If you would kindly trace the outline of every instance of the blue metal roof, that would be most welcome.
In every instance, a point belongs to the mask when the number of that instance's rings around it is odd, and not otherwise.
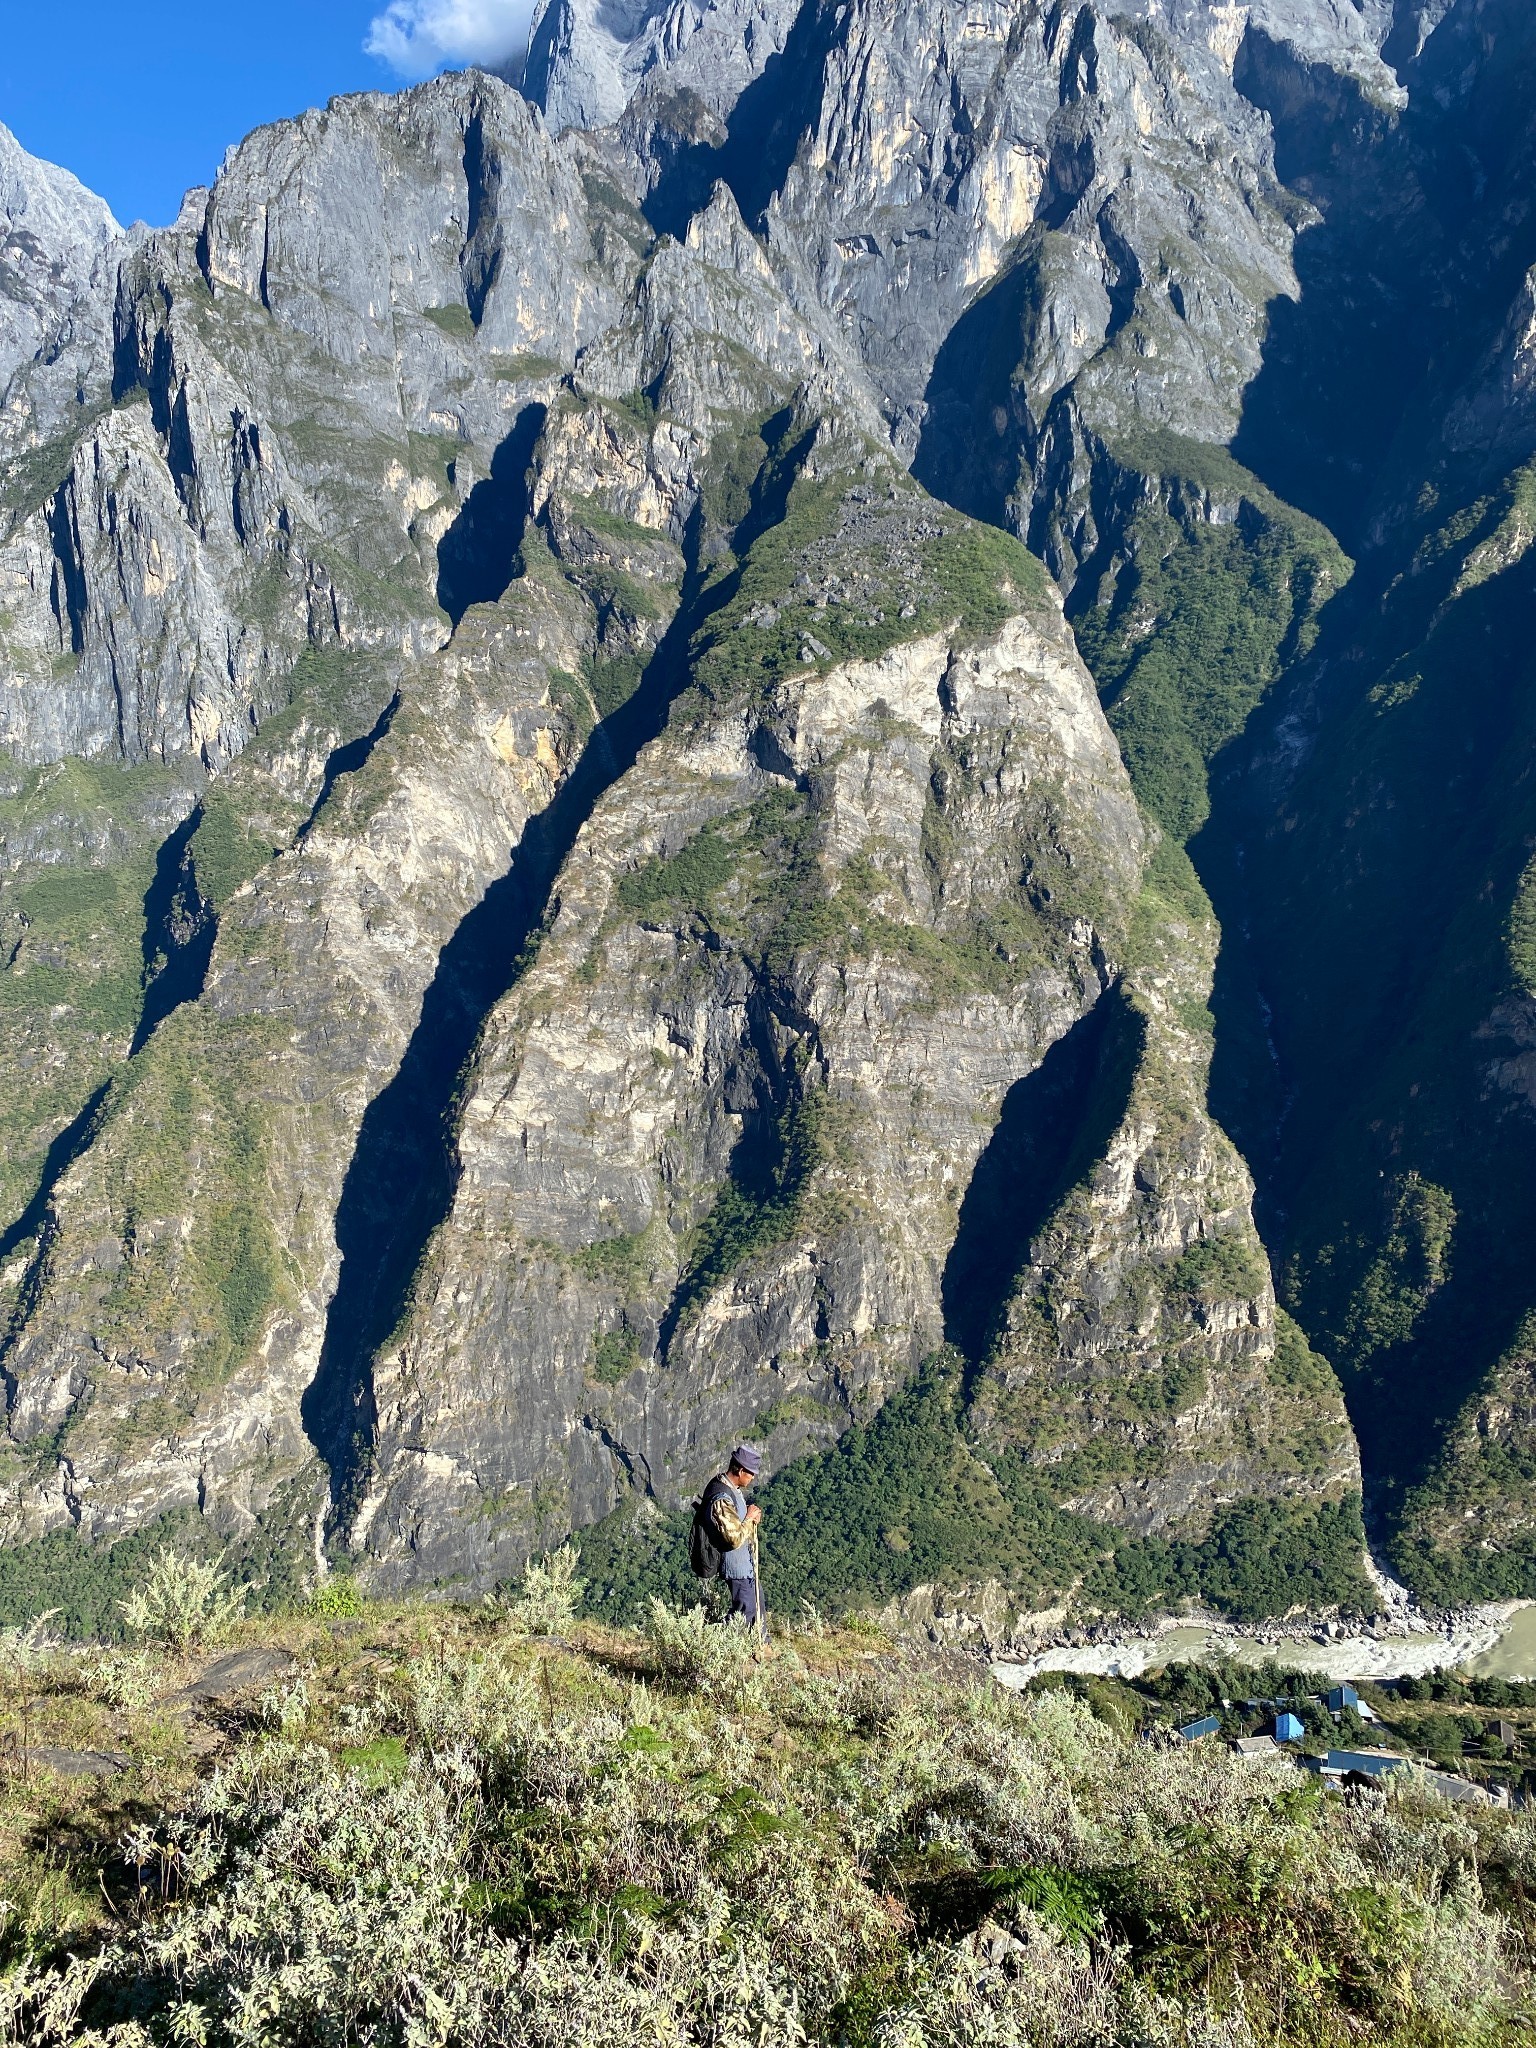
[[[1406,1766],[1407,1760],[1401,1756],[1370,1752],[1358,1752],[1343,1750],[1329,1750],[1323,1767],[1329,1771],[1353,1772],[1365,1775],[1382,1775]]]
[[[1298,1717],[1288,1712],[1282,1712],[1276,1716],[1274,1732],[1276,1740],[1282,1742],[1292,1742],[1299,1741],[1305,1733],[1304,1725]]]
[[[1193,1742],[1218,1731],[1221,1725],[1219,1716],[1211,1715],[1181,1726],[1176,1731],[1184,1741]]]

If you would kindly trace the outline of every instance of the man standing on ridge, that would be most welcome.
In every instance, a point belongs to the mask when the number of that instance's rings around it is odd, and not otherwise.
[[[690,1551],[695,1572],[702,1576],[723,1576],[730,1594],[732,1616],[740,1616],[763,1636],[765,1620],[756,1564],[756,1533],[762,1510],[745,1499],[761,1469],[762,1453],[749,1445],[738,1445],[731,1453],[727,1472],[710,1481],[697,1505]]]

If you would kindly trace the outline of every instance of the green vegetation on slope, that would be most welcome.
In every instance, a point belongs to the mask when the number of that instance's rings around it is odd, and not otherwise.
[[[1450,1605],[1471,1598],[1528,1598],[1536,1580],[1536,1430],[1532,1426],[1531,1392],[1536,1386],[1536,1311],[1528,1312],[1481,1390],[1452,1423],[1425,1476],[1404,1492],[1395,1555],[1424,1597]]]
[[[1320,526],[1283,506],[1225,455],[1150,435],[1111,451],[1126,467],[1169,485],[1130,511],[1124,567],[1074,593],[1075,624],[1143,802],[1195,855],[1227,926],[1218,978],[1213,1107],[1256,1167],[1289,1305],[1340,1371],[1390,1554],[1425,1596],[1453,1600],[1536,1592],[1528,1387],[1510,1344],[1533,1307],[1527,1248],[1536,1229],[1528,1108],[1518,1079],[1526,1032],[1508,998],[1536,991],[1536,816],[1530,800],[1529,604],[1536,575],[1536,471],[1528,464],[1489,490],[1424,489],[1416,527],[1372,567],[1373,587],[1340,592],[1351,567]],[[1253,778],[1224,777],[1217,817],[1209,821],[1212,767],[1241,732],[1253,739]],[[1268,703],[1281,678],[1294,680],[1294,698]]]
[[[254,1354],[273,1308],[292,1284],[270,1215],[267,1115],[259,1087],[279,1022],[217,1014],[195,1002],[214,923],[236,892],[297,837],[318,800],[330,801],[340,768],[357,765],[390,698],[390,675],[376,656],[308,653],[289,677],[290,701],[205,792],[178,833],[191,793],[165,772],[68,764],[36,773],[0,813],[0,832],[21,845],[80,837],[76,858],[97,856],[101,867],[47,866],[42,902],[29,878],[15,892],[29,907],[12,964],[18,1015],[9,1057],[24,1066],[31,1034],[74,1056],[95,1086],[85,1173],[98,1219],[117,1238],[116,1254],[98,1253],[87,1268],[92,1336],[103,1349],[100,1373],[121,1372],[124,1390],[107,1447],[109,1456],[179,1436],[200,1400]],[[111,960],[117,996],[111,1035],[77,988],[73,1002],[49,1010],[50,989],[31,990],[27,948],[46,960],[62,955],[76,945],[92,965]],[[32,1439],[11,1454],[45,1466],[76,1430],[104,1427],[84,1385],[59,1430]],[[15,1316],[46,1286],[55,1250],[46,1242],[7,1271]],[[142,1015],[155,1016],[161,986],[169,993],[153,1032],[130,1060],[124,1058]],[[16,1090],[17,1117],[47,1106],[48,1090]],[[31,1231],[43,1219],[33,1166]]]
[[[150,1558],[162,1544],[189,1537],[192,1516],[168,1517],[113,1544],[87,1542],[74,1528],[55,1532],[27,1544],[0,1548],[0,1630],[23,1628],[44,1615],[59,1634],[73,1640],[121,1641],[126,1634],[120,1605],[141,1578]]]
[[[791,1464],[764,1488],[764,1579],[776,1609],[793,1614],[803,1600],[836,1614],[886,1602],[927,1583],[950,1589],[996,1579],[1026,1606],[1044,1605],[1075,1583],[1082,1608],[1131,1617],[1197,1598],[1240,1620],[1256,1620],[1304,1606],[1369,1606],[1371,1596],[1360,1567],[1363,1540],[1358,1499],[1311,1504],[1249,1499],[1219,1512],[1203,1542],[1143,1538],[1062,1509],[1061,1475],[1014,1452],[990,1453],[966,1428],[962,1376],[957,1362],[941,1355],[865,1424],[857,1424],[829,1449]],[[592,1611],[618,1621],[635,1618],[653,1594],[676,1599],[686,1588],[686,1518],[624,1508],[581,1538]]]
[[[167,1018],[143,1053],[115,1081],[95,1156],[123,1252],[94,1316],[97,1335],[123,1357],[170,1340],[177,1346],[182,1369],[145,1385],[118,1425],[121,1444],[177,1433],[207,1389],[223,1383],[249,1354],[286,1280],[268,1209],[265,1113],[240,1085],[256,1050],[259,1032],[190,1007]]]
[[[1536,575],[1523,472],[1463,506],[1427,497],[1420,533],[1396,544],[1413,566],[1384,590],[1347,598],[1317,651],[1328,677],[1327,714],[1318,743],[1299,756],[1278,811],[1221,822],[1246,833],[1242,880],[1231,885],[1263,950],[1254,963],[1291,1095],[1273,1192],[1288,1216],[1285,1299],[1341,1373],[1393,1563],[1428,1597],[1455,1600],[1536,1592],[1536,1529],[1530,1509],[1531,1431],[1517,1335],[1536,1305],[1529,1252],[1536,1216],[1524,1015],[1536,816],[1528,768],[1536,738],[1529,619]],[[1239,1135],[1263,1158],[1266,1135],[1233,1119]]]
[[[839,1125],[838,1109],[823,1089],[800,1078],[791,1080],[789,1098],[775,1120],[768,1146],[749,1172],[739,1162],[708,1213],[694,1231],[672,1306],[683,1319],[750,1259],[788,1240],[805,1220],[812,1176],[834,1155]],[[830,1221],[823,1203],[821,1221]]]
[[[706,911],[714,894],[725,887],[735,874],[736,861],[717,829],[706,827],[669,858],[654,857],[620,878],[614,895],[619,908],[640,917],[663,906]]]
[[[0,1237],[15,1227],[40,1190],[49,1147],[76,1119],[123,1059],[138,1022],[142,1000],[144,901],[155,872],[156,847],[191,803],[191,790],[164,768],[69,761],[39,769],[0,769]]]
[[[1321,608],[1349,577],[1351,564],[1324,528],[1283,504],[1223,452],[1152,433],[1113,451],[1123,463],[1185,493],[1205,491],[1229,509],[1210,522],[1176,518],[1156,496],[1131,516],[1125,540],[1129,561],[1112,590],[1074,619],[1079,645],[1098,683],[1139,798],[1160,824],[1182,843],[1197,833],[1209,814],[1208,772],[1216,756],[1240,733],[1283,671],[1313,646]]]
[[[747,544],[726,601],[713,613],[692,654],[695,689],[718,707],[763,694],[787,674],[840,661],[874,659],[901,643],[955,625],[981,638],[995,631],[1021,607],[1048,602],[1044,570],[1016,539],[926,499],[905,479],[881,469],[876,483],[850,485],[845,475],[813,482],[796,473],[797,448],[785,441],[765,461],[756,486],[758,507],[783,494],[760,531],[746,515]]]
[[[242,1637],[292,1660],[252,1687],[200,1709],[174,1692],[208,1667],[208,1651],[74,1652],[8,1638],[0,1674],[12,1710],[25,1697],[32,1769],[8,1774],[0,1801],[0,2035],[38,2048],[370,2042],[382,2048],[625,2048],[642,2039],[687,2048],[1090,2048],[1337,2048],[1504,2048],[1526,2037],[1534,1993],[1529,1825],[1495,1809],[1451,1809],[1414,1781],[1360,1803],[1331,1800],[1288,1764],[1250,1764],[1217,1745],[1135,1740],[1139,1698],[1105,1682],[1081,1700],[1056,1684],[1022,1697],[886,1655],[880,1638],[810,1629],[758,1661],[749,1635],[660,1608],[641,1635],[570,1625],[552,1559],[508,1611],[369,1607],[335,1622],[322,1610]],[[48,1749],[109,1749],[125,1760],[120,1774],[67,1780],[41,1760]]]
[[[1508,949],[1510,969],[1517,987],[1528,996],[1536,999],[1536,858],[1522,874],[1510,913],[1508,927]]]
[[[129,1635],[121,1603],[144,1579],[152,1561],[163,1549],[206,1562],[217,1562],[239,1589],[245,1606],[252,1614],[288,1611],[301,1596],[304,1570],[312,1568],[312,1509],[306,1494],[298,1499],[283,1490],[243,1536],[233,1540],[221,1537],[191,1508],[170,1511],[132,1533],[111,1541],[90,1541],[71,1527],[22,1544],[0,1548],[0,1640],[41,1620],[45,1631],[71,1641],[119,1644]]]

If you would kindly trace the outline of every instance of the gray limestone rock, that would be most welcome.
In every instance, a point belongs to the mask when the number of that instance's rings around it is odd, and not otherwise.
[[[93,1750],[81,1750],[44,1745],[27,1747],[20,1753],[24,1767],[45,1769],[65,1778],[96,1778],[114,1776],[130,1768],[130,1759],[122,1754]]]
[[[62,349],[72,308],[90,284],[99,258],[121,232],[108,207],[67,171],[30,156],[0,124],[0,393],[17,370],[44,352]]]
[[[827,1437],[902,1381],[944,1334],[940,1284],[960,1197],[1003,1095],[1101,995],[1137,884],[1143,834],[1108,732],[1059,615],[1047,598],[974,649],[941,630],[875,658],[792,674],[771,697],[660,737],[588,823],[555,888],[560,910],[533,968],[490,1020],[459,1139],[461,1179],[409,1323],[377,1363],[378,1448],[355,1528],[388,1581],[409,1568],[495,1579],[548,1530],[551,1495],[577,1524],[607,1512],[635,1473],[670,1503],[697,1483],[750,1414],[778,1459]],[[805,1169],[751,1256],[712,1269],[689,1251],[714,1215],[757,1199],[749,1155],[788,1127]],[[800,886],[852,928],[775,966],[787,843],[808,870]],[[1044,831],[1103,922],[1033,910],[1016,896],[1016,859],[1040,859]],[[703,838],[731,874],[682,922],[663,878]],[[968,949],[981,922],[1015,917],[1017,962],[992,974]],[[936,874],[931,843],[937,833],[995,857]],[[631,879],[657,874],[653,904]]]
[[[193,1506],[243,1541],[351,1542],[375,1583],[491,1583],[638,1488],[674,1505],[752,1416],[776,1463],[833,1441],[947,1337],[968,1347],[993,1437],[1039,1464],[1075,1458],[1074,1504],[1135,1531],[1203,1531],[1213,1498],[1335,1498],[1359,1473],[1335,1387],[1285,1388],[1246,1171],[1205,1107],[1214,930],[1158,890],[1156,848],[1054,590],[999,525],[1028,536],[1066,582],[1154,487],[1188,527],[1232,520],[1222,488],[1155,484],[1147,437],[1228,441],[1307,212],[1277,184],[1269,124],[1232,82],[1245,36],[1261,31],[1390,111],[1387,9],[1331,3],[1012,7],[920,0],[602,7],[557,0],[534,23],[526,92],[477,71],[342,101],[251,135],[166,231],[117,236],[109,216],[0,150],[0,211],[25,262],[0,439],[0,730],[11,964],[105,974],[101,916],[36,886],[63,832],[49,777],[113,771],[141,793],[113,844],[122,901],[144,904],[117,974],[137,1019],[69,1042],[69,1088],[26,1139],[36,1176],[7,1228],[3,1525],[11,1541],[70,1525],[103,1539]],[[1092,1135],[1091,1155],[992,1256],[981,1213],[1017,1117]],[[1489,389],[1525,388],[1518,312]]]
[[[1405,97],[1381,49],[1397,24],[1384,0],[1138,0],[1111,13],[1087,6],[1017,9],[809,1],[773,24],[774,57],[760,62],[754,24],[734,5],[628,18],[562,4],[544,14],[526,87],[556,121],[605,121],[655,220],[670,227],[697,212],[715,175],[726,177],[793,300],[827,308],[873,377],[895,442],[936,490],[1024,534],[1067,585],[1101,541],[1090,500],[1133,466],[1149,433],[1224,444],[1237,426],[1243,391],[1258,369],[1272,301],[1296,296],[1291,242],[1307,211],[1277,185],[1268,123],[1233,85],[1234,68],[1252,33],[1390,114]]]
[[[259,1646],[230,1652],[216,1658],[176,1697],[190,1704],[217,1703],[281,1677],[294,1668],[297,1659],[287,1650]]]
[[[782,51],[800,0],[633,0],[617,6],[606,0],[542,0],[533,19],[522,89],[542,108],[553,129],[604,127],[620,119],[639,90],[653,83],[668,100],[684,99],[720,119]]]

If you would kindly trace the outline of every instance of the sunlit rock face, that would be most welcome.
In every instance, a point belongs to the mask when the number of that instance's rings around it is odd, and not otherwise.
[[[960,1363],[966,1440],[1074,1516],[1141,1539],[1197,1544],[1245,1502],[1307,1512],[1357,1490],[1360,1460],[1337,1380],[1282,1319],[1236,1133],[1278,1191],[1287,1130],[1322,1115],[1321,1061],[1287,1076],[1298,1123],[1212,1114],[1229,1058],[1249,1061],[1248,1104],[1304,1035],[1266,985],[1239,1032],[1215,967],[1271,940],[1217,884],[1240,870],[1298,949],[1280,850],[1247,858],[1220,777],[1285,795],[1328,712],[1312,652],[1350,568],[1320,503],[1296,511],[1239,461],[1337,199],[1320,151],[1418,149],[1414,93],[1482,0],[1445,10],[1289,0],[1025,8],[915,0],[619,8],[556,0],[535,21],[522,89],[475,71],[333,105],[251,135],[167,230],[121,233],[98,203],[0,138],[0,952],[16,1025],[0,1055],[6,1149],[3,1527],[14,1542],[71,1524],[104,1538],[186,1508],[264,1557],[349,1553],[375,1584],[488,1584],[639,1496],[674,1508],[748,1428],[777,1468],[835,1445],[944,1345]],[[1530,438],[1532,250],[1489,275],[1466,373],[1436,392],[1433,460],[1513,472]],[[1519,493],[1468,540],[1464,593],[1524,572],[1531,526]],[[1527,1112],[1506,987],[1473,1020],[1490,1100]],[[1491,1407],[1501,1441],[1527,1428],[1513,1353]],[[1370,505],[1380,546],[1402,548],[1402,478]],[[1312,1226],[1275,1197],[1274,1250]],[[1320,791],[1312,828],[1348,808]]]

